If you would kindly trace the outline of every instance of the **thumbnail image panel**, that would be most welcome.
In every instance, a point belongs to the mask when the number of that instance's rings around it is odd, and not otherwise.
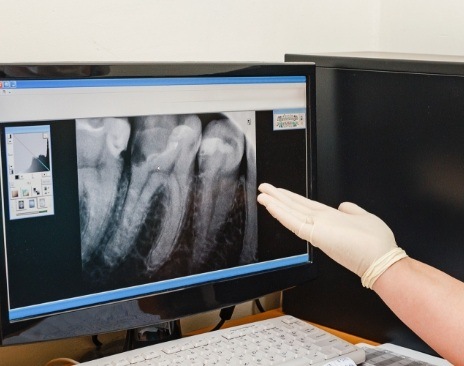
[[[6,148],[8,172],[9,201],[10,217],[11,220],[23,218],[50,215],[54,215],[52,172],[50,134],[50,125],[44,125],[42,126],[33,126],[9,127],[5,128]]]
[[[159,115],[123,118],[76,119],[76,133],[83,272],[88,284],[111,288],[111,281],[122,281],[128,284],[171,278],[255,262],[257,249],[256,164],[256,124],[254,112],[234,112],[230,113],[179,115]]]

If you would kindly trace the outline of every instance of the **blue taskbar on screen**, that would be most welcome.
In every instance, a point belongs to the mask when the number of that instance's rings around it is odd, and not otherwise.
[[[306,253],[304,254],[263,262],[257,263],[200,274],[167,280],[114,290],[72,298],[23,307],[10,309],[9,314],[10,321],[17,321],[65,311],[108,302],[141,297],[148,294],[156,293],[184,288],[189,286],[232,278],[260,272],[275,269],[307,263],[310,256]]]

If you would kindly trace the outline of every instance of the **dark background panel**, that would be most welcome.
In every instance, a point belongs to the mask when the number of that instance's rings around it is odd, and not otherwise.
[[[317,79],[318,199],[334,207],[345,201],[353,201],[382,218],[393,230],[398,244],[411,256],[438,268],[464,281],[464,160],[464,76],[449,74],[446,63],[432,66],[434,72],[427,72],[427,65],[417,64],[422,73],[414,72],[414,62],[396,64],[394,60],[382,61],[347,58],[345,67],[342,58],[321,57],[316,60]],[[310,320],[380,342],[391,342],[429,353],[435,353],[401,322],[372,291],[362,288],[359,278],[318,252],[317,260],[321,273],[317,279],[284,294],[284,307],[285,311]],[[314,60],[310,55],[305,60]]]

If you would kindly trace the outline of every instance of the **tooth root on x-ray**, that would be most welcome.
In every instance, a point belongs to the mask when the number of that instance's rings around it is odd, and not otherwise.
[[[79,175],[79,190],[81,221],[81,251],[84,264],[99,245],[111,217],[113,205],[117,194],[118,184],[123,166],[123,161],[121,157],[121,152],[126,149],[130,133],[130,127],[126,118],[98,118],[94,119],[76,119],[77,160]]]
[[[257,185],[256,174],[256,156],[254,147],[246,140],[246,161],[247,167],[246,171],[245,192],[245,228],[243,241],[243,245],[239,260],[239,264],[247,264],[255,262],[258,248],[257,234],[256,230],[257,224],[257,216],[256,214],[257,210],[256,189]]]
[[[153,116],[137,118],[134,127],[134,133],[132,143],[130,181],[118,225],[103,252],[105,262],[111,266],[118,263],[139,246],[145,243],[135,243],[145,222],[153,201],[159,199],[158,195],[163,195],[165,210],[159,210],[161,215],[161,226],[158,231],[151,239],[149,244],[151,248],[147,261],[147,265],[150,270],[155,269],[168,258],[175,245],[183,223],[186,212],[186,203],[188,199],[188,191],[183,188],[188,187],[193,176],[194,163],[196,154],[200,143],[201,129],[201,122],[197,116],[169,116]]]
[[[207,260],[210,253],[215,250],[222,250],[215,247],[222,243],[215,243],[216,236],[224,224],[232,209],[239,182],[239,169],[244,154],[245,140],[243,132],[229,119],[211,121],[205,129],[198,156],[198,181],[193,222],[194,226],[195,244],[192,255],[192,261],[193,267],[198,267]]]

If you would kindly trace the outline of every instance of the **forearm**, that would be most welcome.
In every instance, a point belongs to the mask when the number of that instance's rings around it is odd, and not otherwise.
[[[455,365],[464,365],[464,314],[464,283],[457,280],[434,268],[410,258],[405,258],[394,264],[375,282],[373,289],[401,320],[441,355]]]

